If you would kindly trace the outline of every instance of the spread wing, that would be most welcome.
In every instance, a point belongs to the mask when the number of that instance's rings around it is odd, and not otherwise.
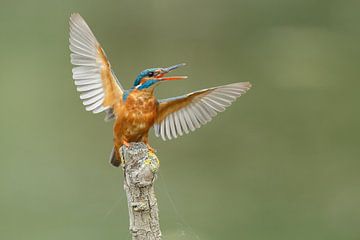
[[[70,20],[70,38],[71,62],[74,66],[72,70],[74,81],[78,91],[80,92],[80,99],[82,100],[86,110],[94,113],[98,113],[106,110],[107,115],[105,119],[108,120],[114,118],[112,108],[116,100],[120,98],[123,93],[123,89],[113,72],[104,51],[96,39],[89,27],[84,20],[79,14],[76,13],[71,15]]]
[[[205,89],[174,98],[159,100],[159,113],[154,126],[155,134],[157,137],[161,136],[163,140],[175,138],[198,128],[210,121],[219,112],[221,112],[240,96],[250,89],[251,85],[249,82],[240,82],[212,88]]]

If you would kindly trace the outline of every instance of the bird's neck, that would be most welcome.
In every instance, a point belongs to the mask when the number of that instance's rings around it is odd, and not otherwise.
[[[129,95],[133,95],[147,97],[152,97],[154,92],[154,88],[153,87],[144,89],[140,89],[140,90],[133,86],[133,87],[128,90],[125,91],[123,95],[123,101],[126,101],[129,96]]]
[[[156,99],[152,93],[152,91],[147,91],[134,89],[129,95],[127,99],[126,98],[125,106],[129,111],[133,111],[142,113],[143,114],[149,112],[153,112],[156,107],[157,103]]]
[[[154,88],[144,89],[140,90],[135,88],[133,88],[129,90],[124,94],[123,98],[124,102],[125,100],[126,102],[129,97],[133,99],[133,100],[135,99],[142,100],[142,101],[154,98],[153,92],[154,94]]]
[[[153,98],[154,97],[153,92],[154,94],[154,88],[150,88],[146,89],[141,89],[143,90],[134,89],[133,92],[134,96],[144,98],[142,99],[146,99]]]

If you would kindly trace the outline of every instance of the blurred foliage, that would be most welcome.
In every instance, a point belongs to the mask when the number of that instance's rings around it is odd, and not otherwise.
[[[187,62],[188,66],[177,73],[190,75],[190,80],[162,85],[157,92],[158,97],[168,97],[207,87],[239,81],[252,81],[254,88],[225,112],[216,117],[212,122],[191,134],[173,141],[163,142],[152,135],[151,140],[162,163],[157,187],[164,240],[216,240],[220,239],[277,240],[360,239],[360,208],[359,141],[359,85],[360,31],[358,26],[360,1],[350,0],[292,0],[196,0],[116,0],[93,1],[77,0],[51,1],[47,0],[15,1],[1,0],[0,17],[0,65],[0,106],[2,111],[0,121],[0,239],[12,240],[103,239],[129,239],[126,201],[122,187],[122,171],[110,167],[107,161],[112,145],[112,126],[103,122],[103,116],[86,113],[72,84],[68,45],[68,18],[71,12],[80,12],[87,21],[106,51],[117,74],[124,86],[129,87],[138,73],[145,68]]]

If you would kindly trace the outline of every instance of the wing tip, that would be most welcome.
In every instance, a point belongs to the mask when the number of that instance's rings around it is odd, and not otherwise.
[[[249,89],[253,86],[252,85],[248,80],[248,82],[244,82],[245,86]]]
[[[234,83],[234,85],[237,85],[242,88],[248,90],[252,87],[252,84],[248,81],[246,82],[242,82]]]
[[[75,12],[74,12],[70,14],[70,20],[75,20],[81,18],[79,19],[83,19],[80,14],[81,13]]]
[[[248,81],[246,82],[239,82],[226,85],[224,86],[230,87],[232,86],[243,91],[244,91],[244,93],[251,89],[253,85]]]
[[[85,20],[80,14],[81,13],[75,12],[73,13],[71,13],[70,16],[69,21],[70,29],[74,27],[76,25],[83,25],[83,27],[88,28],[87,31],[89,31],[89,29],[91,33],[90,27],[87,24]]]

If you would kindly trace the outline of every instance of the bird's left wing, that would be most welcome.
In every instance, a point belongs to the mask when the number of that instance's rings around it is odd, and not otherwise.
[[[159,100],[159,112],[154,126],[155,134],[157,137],[161,136],[163,140],[175,138],[198,128],[210,121],[219,112],[224,111],[226,107],[230,106],[233,101],[250,89],[251,85],[249,82],[240,82],[212,88],[205,89],[174,98]]]
[[[94,113],[98,113],[106,110],[107,115],[105,120],[108,120],[114,117],[112,108],[116,100],[120,98],[124,92],[123,88],[117,79],[106,56],[104,51],[96,39],[90,28],[79,14],[76,13],[71,15],[70,20],[70,37],[71,63],[75,66],[72,71],[75,84],[77,87],[77,91],[81,92],[80,97],[87,111],[91,111]]]

